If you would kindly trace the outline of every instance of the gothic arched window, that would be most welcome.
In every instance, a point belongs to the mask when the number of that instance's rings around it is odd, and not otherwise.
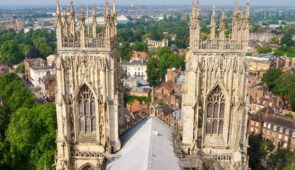
[[[79,128],[81,133],[92,133],[96,131],[96,113],[95,99],[92,92],[91,91],[85,84],[80,90],[78,97],[79,117]]]
[[[221,90],[219,86],[217,86],[209,95],[207,99],[207,112],[206,129],[206,133],[209,134],[222,134],[223,132],[223,122],[225,111],[225,102],[224,95]]]
[[[93,170],[95,169],[91,166],[89,165],[84,166],[81,170]]]

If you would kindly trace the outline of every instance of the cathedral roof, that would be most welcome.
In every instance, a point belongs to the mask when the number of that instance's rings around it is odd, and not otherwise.
[[[179,165],[178,160],[174,152],[172,136],[173,130],[167,125],[156,117],[151,117],[142,121],[127,131],[122,137],[122,148],[117,154],[111,157],[118,158],[108,164],[106,169],[109,170],[157,170],[179,170]]]

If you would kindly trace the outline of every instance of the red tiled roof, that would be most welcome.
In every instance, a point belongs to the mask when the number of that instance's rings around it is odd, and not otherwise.
[[[144,52],[132,51],[132,58],[135,59],[146,60],[148,55],[148,54]]]

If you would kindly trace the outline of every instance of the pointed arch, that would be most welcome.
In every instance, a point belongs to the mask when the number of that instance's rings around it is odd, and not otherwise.
[[[207,102],[206,100],[207,106],[207,111],[206,128],[206,133],[209,134],[216,134],[221,135],[223,132],[223,121],[225,113],[225,104],[226,106],[225,100],[225,96],[222,89],[218,84],[217,86],[216,86],[212,89],[207,97]],[[211,127],[211,131],[210,132],[207,128],[210,127]]]
[[[94,94],[90,88],[85,83],[80,89],[77,97],[78,105],[79,127],[79,132],[82,133],[87,133],[85,134],[96,132],[96,108],[96,103]]]
[[[95,167],[89,163],[87,163],[83,165],[80,169],[81,170],[95,170]]]

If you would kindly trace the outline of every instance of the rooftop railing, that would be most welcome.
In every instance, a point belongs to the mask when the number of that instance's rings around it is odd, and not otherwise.
[[[229,52],[246,52],[248,48],[248,43],[247,41],[243,41],[239,42],[232,40],[197,40],[199,41],[194,41],[191,45],[191,49],[196,52],[218,52],[222,51]]]

